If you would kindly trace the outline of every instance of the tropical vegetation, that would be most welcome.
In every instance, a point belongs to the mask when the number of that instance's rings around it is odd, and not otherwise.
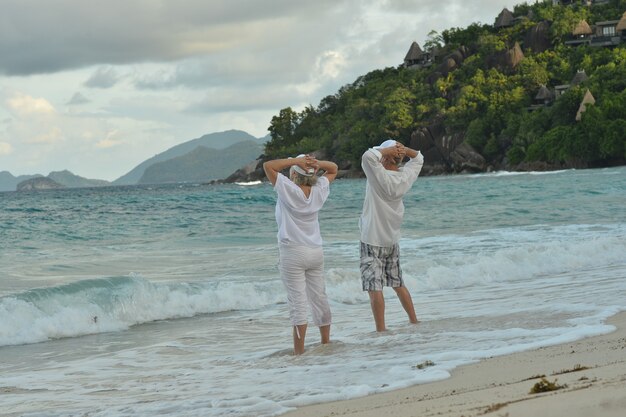
[[[547,163],[586,167],[623,164],[626,160],[626,42],[615,47],[571,46],[565,44],[575,26],[584,19],[590,26],[601,21],[620,19],[626,10],[626,0],[612,0],[607,3],[591,7],[582,5],[554,6],[552,1],[519,4],[512,13],[519,18],[514,25],[497,29],[492,25],[474,23],[465,28],[450,28],[441,33],[431,32],[423,48],[437,57],[434,65],[415,69],[403,65],[372,71],[321,100],[317,106],[309,105],[301,111],[285,108],[272,118],[269,128],[271,138],[264,151],[269,158],[322,150],[332,160],[356,162],[364,150],[388,136],[408,143],[414,130],[442,122],[447,134],[463,133],[466,141],[494,167],[539,161]],[[569,84],[579,69],[589,75],[586,81],[567,90],[550,105],[530,111],[539,87]],[[523,43],[527,33],[542,22],[549,22],[549,48],[537,53]],[[433,77],[434,69],[444,57],[462,47],[470,52],[461,65],[443,76]],[[523,47],[523,58],[513,69],[494,64],[494,58],[512,48],[517,43]],[[575,118],[587,88],[593,95],[596,103],[588,105],[579,122]]]

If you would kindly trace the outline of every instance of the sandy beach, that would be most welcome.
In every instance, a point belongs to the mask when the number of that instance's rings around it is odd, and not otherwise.
[[[626,313],[622,312],[607,321],[618,329],[612,333],[569,343],[503,356],[486,358],[477,363],[457,368],[447,380],[416,386],[401,390],[348,400],[307,406],[285,415],[290,417],[361,416],[381,417],[402,416],[441,416],[470,417],[484,415],[503,417],[549,416],[586,417],[622,417],[626,415]],[[561,388],[549,392],[529,393],[536,384],[542,380],[541,375],[547,382],[556,382]]]

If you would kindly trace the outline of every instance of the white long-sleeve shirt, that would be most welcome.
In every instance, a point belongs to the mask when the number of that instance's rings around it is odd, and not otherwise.
[[[277,202],[275,210],[275,214],[278,227],[278,241],[282,244],[302,245],[312,247],[322,246],[322,241],[318,219],[318,212],[323,206],[330,192],[328,179],[324,176],[319,177],[316,185],[312,186],[309,197],[306,197],[302,189],[285,176],[279,172],[274,188],[277,194]]]
[[[360,221],[361,241],[374,246],[389,247],[397,243],[400,238],[400,228],[403,220],[404,210],[403,197],[409,190],[417,178],[422,168],[424,160],[420,152],[397,171],[388,170],[381,164],[382,154],[377,150],[372,148],[367,150],[362,157],[362,168],[367,178],[365,197]]]

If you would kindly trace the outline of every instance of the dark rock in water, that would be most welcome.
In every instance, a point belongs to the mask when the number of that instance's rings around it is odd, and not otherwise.
[[[244,182],[259,181],[265,179],[265,173],[263,169],[263,163],[266,160],[264,154],[262,156],[239,169],[225,179],[221,181],[217,181],[217,183],[227,183]]]
[[[589,167],[585,164],[576,165],[574,162],[564,163],[550,163],[542,161],[531,161],[529,162],[523,162],[511,168],[516,171],[521,171],[528,172],[537,171],[541,172],[546,171],[550,171],[566,169],[573,169],[571,168],[580,169],[587,168]]]
[[[450,162],[451,160],[455,172],[485,172],[487,168],[487,163],[483,156],[476,152],[467,142],[462,142],[450,153]]]
[[[45,177],[38,177],[36,178],[32,178],[25,181],[20,182],[17,186],[17,191],[45,190],[57,189],[61,189],[66,187],[49,178]]]
[[[427,127],[423,127],[413,132],[411,138],[409,145],[411,148],[420,150],[424,156],[425,163],[423,169],[423,175],[437,175],[447,173],[472,172],[484,172],[487,168],[486,159],[465,142],[464,133],[450,134],[447,133],[442,122],[438,121]]]

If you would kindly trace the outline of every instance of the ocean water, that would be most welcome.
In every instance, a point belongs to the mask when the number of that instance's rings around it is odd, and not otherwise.
[[[339,180],[333,183],[330,197],[320,217],[325,252],[327,289],[333,313],[332,344],[321,346],[316,328],[309,327],[305,355],[291,356],[291,333],[284,290],[278,276],[274,193],[268,183],[245,185],[199,185],[98,188],[25,193],[0,193],[0,414],[23,416],[274,416],[305,404],[357,397],[448,378],[453,368],[488,357],[560,343],[613,331],[605,318],[626,309],[626,167],[533,173],[502,173],[420,178],[405,199],[406,210],[400,259],[421,325],[410,325],[393,291],[386,289],[388,333],[376,334],[367,295],[360,290],[357,225],[365,186],[364,180]],[[428,360],[434,366],[417,367]]]

